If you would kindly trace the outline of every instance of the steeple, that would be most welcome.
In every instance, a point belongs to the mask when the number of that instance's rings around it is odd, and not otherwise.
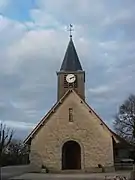
[[[82,67],[79,60],[74,44],[72,38],[72,36],[70,36],[70,40],[66,51],[64,59],[61,66],[60,71],[82,71]]]
[[[73,29],[70,29],[70,40],[66,51],[65,56],[63,61],[59,72],[57,72],[58,80],[58,87],[57,96],[59,101],[61,99],[66,92],[70,89],[74,89],[79,96],[84,100],[85,100],[85,71],[82,70],[82,67],[79,60],[75,47],[73,42],[72,37],[71,30]]]

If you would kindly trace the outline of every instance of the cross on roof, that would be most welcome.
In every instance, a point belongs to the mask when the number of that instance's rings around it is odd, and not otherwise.
[[[74,25],[70,24],[68,32],[69,30],[70,34],[70,38],[72,38],[72,31],[74,31],[73,26]]]

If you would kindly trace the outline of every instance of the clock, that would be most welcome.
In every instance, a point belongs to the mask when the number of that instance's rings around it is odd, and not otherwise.
[[[66,77],[66,81],[69,83],[74,83],[76,79],[75,75],[73,74],[68,74]]]

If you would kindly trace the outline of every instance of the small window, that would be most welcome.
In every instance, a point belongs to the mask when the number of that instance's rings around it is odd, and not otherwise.
[[[69,122],[73,122],[73,108],[69,108]]]

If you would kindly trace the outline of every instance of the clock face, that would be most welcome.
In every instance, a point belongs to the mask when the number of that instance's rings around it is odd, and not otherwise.
[[[74,74],[68,74],[66,77],[66,81],[69,83],[71,83],[75,82],[76,78]]]

